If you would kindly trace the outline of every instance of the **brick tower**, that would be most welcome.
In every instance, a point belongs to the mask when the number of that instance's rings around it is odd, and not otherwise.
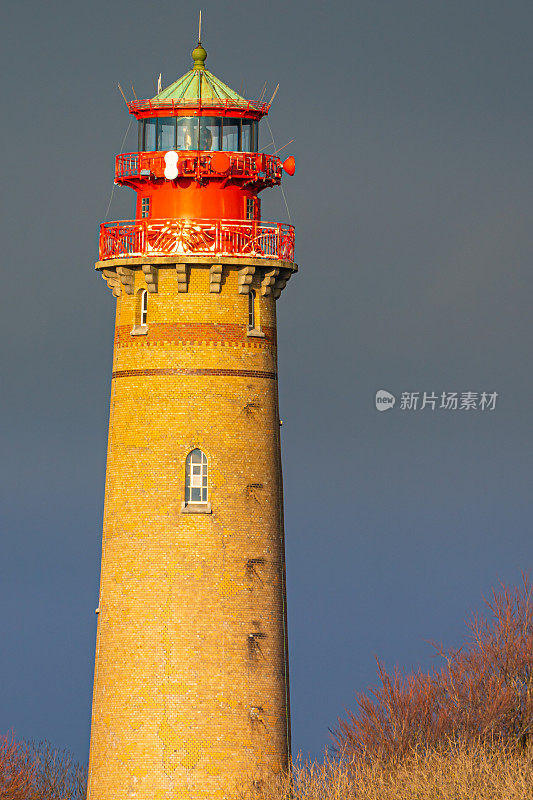
[[[276,345],[276,300],[294,271],[294,229],[286,224],[261,222],[259,192],[281,182],[282,170],[294,175],[294,160],[258,152],[258,126],[271,104],[245,100],[205,69],[206,52],[199,42],[193,53],[193,69],[153,98],[128,103],[139,125],[139,152],[116,156],[115,182],[137,191],[136,220],[103,223],[100,234],[100,259],[96,265],[117,300],[88,790],[88,800],[204,800],[237,798],[239,787],[287,765],[290,741],[283,517]]]

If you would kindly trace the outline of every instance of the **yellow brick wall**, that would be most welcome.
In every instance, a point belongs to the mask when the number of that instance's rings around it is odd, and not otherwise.
[[[130,332],[139,315],[139,290],[146,286],[141,269],[135,272],[135,294],[118,297],[106,484],[102,565],[91,738],[89,800],[197,800],[237,798],[239,786],[286,765],[288,749],[288,695],[284,619],[284,558],[275,339],[275,299],[260,296],[259,276],[256,283],[258,320],[267,335],[263,338],[247,337],[248,295],[238,294],[237,269],[225,269],[220,295],[209,291],[209,268],[192,266],[187,293],[179,293],[175,269],[159,269],[158,292],[148,295],[148,335],[132,336]],[[183,513],[186,455],[197,446],[208,457],[210,514]]]

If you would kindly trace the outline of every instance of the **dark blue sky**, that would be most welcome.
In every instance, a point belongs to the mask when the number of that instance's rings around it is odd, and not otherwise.
[[[337,717],[375,677],[375,655],[406,667],[433,663],[427,638],[458,644],[464,631],[463,619],[499,579],[514,584],[531,565],[532,398],[531,335],[533,168],[530,148],[533,122],[531,35],[533,8],[528,2],[393,0],[374,2],[202,2],[208,68],[251,98],[281,82],[269,120],[279,147],[293,137],[299,172],[284,184],[297,235],[298,273],[278,303],[294,750],[320,754]],[[1,49],[3,92],[3,184],[2,421],[0,587],[0,729],[70,747],[84,761],[88,747],[113,330],[113,299],[95,272],[99,223],[103,221],[113,183],[113,162],[130,119],[115,84],[151,97],[160,71],[165,85],[189,69],[198,9],[169,2],[10,2],[4,4]],[[383,387],[398,395],[404,391],[497,391],[499,395],[494,412],[374,410],[374,393]],[[109,219],[130,218],[133,192],[116,188]],[[286,220],[282,194],[273,190],[262,202],[265,219]],[[133,126],[123,150],[136,148]]]

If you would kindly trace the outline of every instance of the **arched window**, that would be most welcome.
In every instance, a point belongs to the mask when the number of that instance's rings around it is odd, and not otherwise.
[[[144,327],[147,323],[147,310],[148,312],[147,303],[147,297],[148,293],[146,289],[141,292],[140,320],[140,324]]]
[[[207,459],[205,455],[201,450],[196,448],[188,454],[186,461],[185,502],[186,503],[207,503],[208,486],[207,482],[208,476],[208,468]]]
[[[248,328],[251,330],[255,329],[255,302],[256,294],[255,290],[251,289],[248,295]]]

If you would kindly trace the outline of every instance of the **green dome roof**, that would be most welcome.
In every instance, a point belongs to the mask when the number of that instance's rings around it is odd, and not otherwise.
[[[152,100],[164,100],[187,101],[201,100],[208,104],[213,104],[213,101],[234,101],[245,104],[245,99],[204,68],[191,70],[157,94]]]
[[[204,63],[207,57],[207,53],[200,43],[192,52],[194,64],[192,69],[176,81],[161,91],[152,99],[156,101],[172,101],[190,103],[197,101],[207,105],[215,105],[218,101],[224,104],[228,101],[237,105],[247,105],[246,100],[206,69]]]
[[[131,113],[139,118],[155,111],[183,109],[209,108],[220,109],[227,111],[233,109],[243,112],[251,113],[256,119],[268,113],[270,104],[263,101],[262,97],[257,101],[248,101],[215,76],[204,67],[207,53],[199,41],[197,47],[192,51],[193,63],[193,68],[180,78],[161,91],[154,98],[142,100],[136,98],[127,103]]]

